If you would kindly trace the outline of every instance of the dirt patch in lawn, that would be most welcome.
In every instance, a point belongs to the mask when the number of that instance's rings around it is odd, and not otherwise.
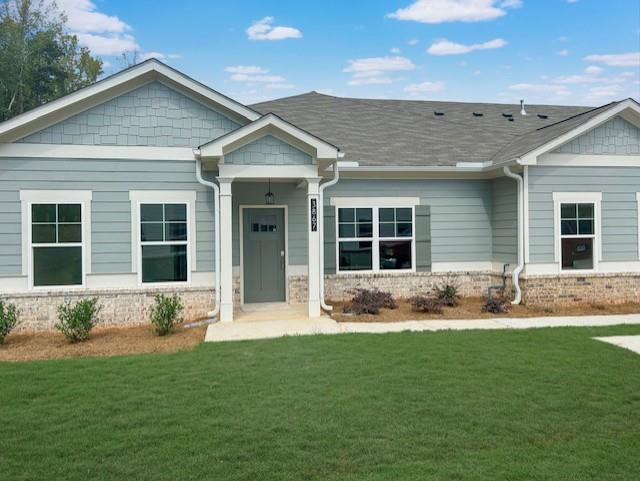
[[[192,349],[204,340],[206,327],[188,328],[179,327],[170,335],[161,337],[156,335],[150,326],[94,328],[88,341],[75,344],[69,344],[61,333],[53,332],[19,333],[7,336],[4,344],[0,346],[0,361],[20,361],[97,356],[109,356],[163,352],[172,352]]]
[[[333,302],[334,310],[331,317],[339,322],[400,322],[410,320],[466,319],[496,318],[503,317],[515,317],[519,318],[526,317],[594,315],[640,313],[640,303],[610,304],[612,305],[589,304],[566,306],[530,306],[520,305],[510,306],[508,313],[496,314],[481,311],[486,301],[480,298],[462,298],[457,307],[443,307],[442,314],[433,314],[414,312],[407,300],[401,299],[397,300],[398,308],[393,310],[387,309],[381,309],[378,315],[354,315],[343,312],[344,302]]]

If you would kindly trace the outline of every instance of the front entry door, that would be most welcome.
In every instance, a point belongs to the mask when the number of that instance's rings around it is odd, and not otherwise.
[[[285,254],[284,209],[280,208],[248,208],[243,210],[244,214],[243,225],[243,269],[244,303],[271,302],[280,302],[285,301]]]

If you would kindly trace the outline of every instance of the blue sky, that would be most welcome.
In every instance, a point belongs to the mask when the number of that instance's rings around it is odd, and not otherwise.
[[[285,0],[242,1],[80,0],[58,0],[58,4],[69,16],[69,29],[106,61],[106,73],[117,71],[123,64],[119,57],[123,52],[136,50],[141,58],[156,57],[217,90],[248,103],[315,90],[337,96],[499,102],[518,102],[521,97],[530,103],[597,105],[625,97],[640,98],[640,2],[636,0]]]

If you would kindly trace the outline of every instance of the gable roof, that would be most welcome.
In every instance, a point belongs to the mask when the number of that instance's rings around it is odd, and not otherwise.
[[[497,155],[501,150],[507,156],[517,157],[518,152],[525,152],[529,145],[536,146],[549,137],[556,136],[588,119],[593,107],[536,105],[526,105],[527,116],[520,115],[520,105],[504,104],[340,98],[312,92],[305,94],[256,104],[251,107],[262,112],[272,111],[292,123],[315,134],[340,147],[345,154],[344,160],[355,161],[364,166],[455,166],[461,163],[489,163],[498,159]],[[539,128],[550,127],[541,134]],[[551,127],[562,121],[562,127]]]
[[[250,122],[259,118],[261,114],[246,106],[216,91],[155,59],[149,59],[60,98],[47,103],[4,122],[0,123],[0,142],[12,142],[54,124],[125,93],[154,81],[158,81],[185,94],[211,108],[219,111],[242,123]]]

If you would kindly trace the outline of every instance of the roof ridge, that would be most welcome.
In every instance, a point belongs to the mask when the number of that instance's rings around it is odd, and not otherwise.
[[[621,101],[614,101],[585,111],[568,117],[564,119],[558,121],[535,129],[537,131],[539,131],[559,124],[576,118],[583,115],[594,112],[594,111],[606,108],[611,106],[615,104],[619,104]]]

